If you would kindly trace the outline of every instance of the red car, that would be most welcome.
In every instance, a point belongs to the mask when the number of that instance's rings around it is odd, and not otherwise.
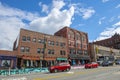
[[[59,63],[53,66],[49,67],[49,71],[50,73],[55,72],[55,73],[61,71],[68,71],[72,68],[71,67],[69,63]]]
[[[94,62],[89,63],[85,64],[85,65],[86,70],[88,68],[97,68],[98,67],[98,63]]]

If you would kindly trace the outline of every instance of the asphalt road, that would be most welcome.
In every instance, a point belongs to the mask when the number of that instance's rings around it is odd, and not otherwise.
[[[35,73],[20,75],[15,75],[3,77],[0,76],[0,80],[120,80],[120,65],[118,66],[102,67],[91,69],[73,69],[68,72],[51,73]]]

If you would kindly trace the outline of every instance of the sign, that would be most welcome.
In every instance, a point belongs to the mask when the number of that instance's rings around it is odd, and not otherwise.
[[[57,60],[67,60],[67,58],[57,58]]]

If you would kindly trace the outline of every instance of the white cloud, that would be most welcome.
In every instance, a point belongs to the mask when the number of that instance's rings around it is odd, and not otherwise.
[[[75,10],[75,14],[81,16],[84,20],[85,18],[85,20],[90,18],[91,17],[95,14],[95,10],[91,7],[84,8],[84,5],[82,3],[78,3],[74,4],[75,3],[68,5],[70,6],[74,6]]]
[[[103,17],[101,18],[100,18],[98,23],[101,24],[102,24],[103,20],[107,17]]]
[[[57,0],[57,1],[54,0],[53,3],[52,7],[53,5],[53,7],[47,16],[43,17],[39,17],[39,18],[34,20],[30,23],[31,29],[37,31],[46,33],[51,34],[55,33],[56,31],[65,26],[69,26],[73,23],[71,21],[74,14],[74,7],[72,6],[67,10],[68,9],[61,10],[65,5],[66,4],[62,1]]]
[[[42,4],[43,9],[42,7],[42,12],[44,12],[48,13],[48,6],[44,4],[43,6]]]
[[[119,4],[114,8],[120,8],[120,4]]]
[[[0,5],[0,49],[4,49],[5,51],[5,49],[12,50],[13,44],[13,43],[17,37],[18,34],[20,30],[20,28],[25,28],[29,26],[25,23],[24,24],[25,19],[26,21],[30,21],[34,19],[36,19],[38,14],[35,14],[23,11],[19,9],[8,7],[10,6],[3,5],[1,2]]]
[[[95,40],[100,40],[105,39],[110,37],[116,33],[119,33],[120,35],[120,21],[118,22],[113,25],[111,26],[113,27],[107,28],[102,32],[101,31],[100,36]]]
[[[65,2],[62,1],[64,0],[60,0],[56,1],[58,0],[53,0],[53,8],[55,8],[59,10],[64,6],[65,6]]]
[[[120,26],[120,21],[115,24],[112,26]]]
[[[42,7],[42,12],[44,12],[48,14],[49,10],[49,6],[45,4],[42,4],[42,2],[39,2],[39,6]]]
[[[83,19],[87,19],[91,17],[95,12],[95,10],[91,8],[86,8],[88,9],[82,8],[80,8],[80,12],[82,13],[82,17]]]
[[[103,3],[105,3],[109,1],[110,0],[102,0]]]

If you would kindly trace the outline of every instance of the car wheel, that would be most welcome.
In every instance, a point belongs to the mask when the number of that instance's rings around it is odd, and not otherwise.
[[[56,68],[54,71],[55,73],[59,71],[57,70]]]

